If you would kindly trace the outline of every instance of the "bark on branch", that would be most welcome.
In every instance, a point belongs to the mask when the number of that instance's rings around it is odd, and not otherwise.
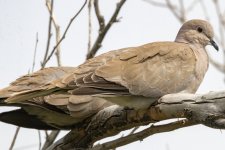
[[[212,92],[205,94],[201,95],[187,94],[172,94],[166,95],[161,98],[152,106],[147,110],[136,110],[120,107],[115,105],[107,108],[101,111],[91,118],[90,120],[78,125],[70,132],[64,137],[52,145],[48,148],[49,150],[54,149],[69,149],[73,148],[86,149],[95,149],[113,148],[127,144],[127,142],[123,142],[126,137],[126,141],[135,142],[133,141],[141,140],[146,137],[157,133],[171,131],[180,128],[197,124],[203,124],[209,127],[223,129],[225,128],[225,90],[220,92]],[[177,121],[167,124],[155,126],[155,125],[149,127],[146,131],[133,134],[123,138],[100,145],[93,147],[93,143],[99,140],[110,136],[115,135],[124,130],[132,128],[137,126],[146,125],[150,123],[153,123],[172,118],[186,118],[183,122]]]
[[[102,46],[102,42],[109,29],[110,29],[113,23],[118,22],[117,17],[123,5],[126,1],[127,0],[122,0],[117,3],[116,8],[109,21],[105,26],[105,21],[103,16],[101,14],[99,8],[98,0],[95,0],[94,3],[95,12],[99,23],[99,32],[98,36],[91,49],[88,53],[86,57],[86,59],[89,59],[93,57],[101,46]]]

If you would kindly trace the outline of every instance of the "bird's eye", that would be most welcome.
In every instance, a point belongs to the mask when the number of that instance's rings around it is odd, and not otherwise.
[[[204,30],[200,27],[197,27],[197,31],[200,33]]]

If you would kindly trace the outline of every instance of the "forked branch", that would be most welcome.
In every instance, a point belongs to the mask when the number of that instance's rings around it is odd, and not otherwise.
[[[95,12],[98,19],[99,25],[99,32],[98,36],[91,49],[88,53],[86,58],[89,59],[93,57],[101,46],[102,44],[102,42],[106,34],[112,25],[113,23],[117,22],[117,17],[123,5],[126,1],[127,0],[119,0],[121,1],[117,3],[116,8],[108,23],[105,25],[104,17],[101,14],[99,8],[98,0],[95,0],[94,2]]]

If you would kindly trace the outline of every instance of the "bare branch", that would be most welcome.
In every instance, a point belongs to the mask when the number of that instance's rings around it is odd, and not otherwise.
[[[220,40],[221,46],[225,47],[225,43],[223,42],[225,42],[223,28],[225,28],[224,24],[223,26],[224,20],[223,22],[224,19],[222,15],[221,9],[217,0],[214,0],[214,3],[217,15],[219,22],[219,26]],[[225,52],[225,49],[224,50]]]
[[[41,140],[41,133],[39,129],[38,131],[39,143],[39,150],[41,150],[42,143]]]
[[[46,138],[49,138],[49,135],[47,130],[44,131]]]
[[[99,31],[100,32],[102,32],[105,27],[105,20],[103,16],[100,11],[99,6],[99,1],[98,0],[94,0],[94,7],[98,22],[99,22],[99,28],[100,26]]]
[[[154,6],[161,7],[166,7],[168,6],[164,3],[158,2],[159,1],[149,0],[142,0]]]
[[[179,0],[180,8],[180,20],[183,22],[185,22],[186,18],[186,11],[184,5],[184,1],[183,0]]]
[[[56,43],[58,43],[60,39],[61,36],[60,31],[60,27],[56,22],[56,21],[53,11],[53,5],[50,5],[49,3],[45,6],[47,6],[51,19],[52,19],[56,34]],[[61,49],[60,44],[56,49],[55,55],[56,55],[57,62],[58,66],[61,66],[61,56],[60,52],[61,54]],[[52,0],[52,4],[53,2],[55,0]]]
[[[200,4],[200,6],[201,6],[205,16],[206,20],[209,20],[209,16],[207,11],[206,8],[205,3],[201,0],[199,0]]]
[[[57,48],[60,44],[65,38],[68,31],[70,27],[73,22],[83,9],[87,2],[87,0],[85,0],[84,4],[82,6],[76,14],[71,18],[69,23],[68,24],[62,36],[58,42],[57,44],[56,42],[56,44],[53,48],[51,52],[47,58],[45,62],[42,63],[42,66],[45,66],[47,62],[51,59],[52,56],[55,52]]]
[[[104,28],[104,29],[100,30],[100,31],[96,40],[92,48],[89,53],[88,53],[86,58],[89,59],[93,57],[101,46],[101,44],[106,34],[112,25],[113,23],[117,22],[117,17],[123,5],[126,1],[127,0],[120,0],[122,1],[118,2],[115,10],[112,16],[107,24]],[[101,29],[101,25],[100,28]]]
[[[225,57],[225,44],[224,31],[225,27],[223,23],[224,23],[224,19],[222,15],[221,9],[219,5],[219,2],[217,0],[213,0],[215,6],[216,12],[218,18],[219,24],[219,32],[220,38],[218,39],[217,37],[217,39],[220,43],[221,48],[222,46],[223,54],[224,59]],[[214,61],[211,60],[212,64],[220,71],[224,71],[222,72],[225,73],[224,69],[224,65],[220,65]]]
[[[53,7],[54,9],[53,4],[55,2],[49,3],[49,0],[46,0],[46,6],[49,12],[51,18],[54,26],[56,27],[57,25],[55,17],[53,11]],[[53,0],[53,1],[54,1],[55,0]]]
[[[117,139],[113,141],[107,142],[103,144],[99,145],[94,146],[96,147],[91,148],[91,150],[100,150],[111,149],[126,145],[136,141],[142,141],[143,139],[155,134],[160,133],[172,131],[177,129],[193,125],[195,125],[196,124],[192,122],[187,120],[174,121],[176,122],[174,122],[162,125],[156,125],[158,126],[151,125],[149,128],[145,129],[144,130],[137,133],[131,134],[125,137],[122,137]]]
[[[36,59],[36,55],[38,42],[39,41],[38,38],[38,31],[36,34],[36,39],[34,53],[33,57],[32,70],[33,73],[35,65]]]
[[[222,64],[217,62],[209,56],[209,60],[212,65],[220,71],[220,72],[225,73],[225,66]]]
[[[92,1],[94,0],[89,0],[88,7],[88,48],[87,52],[89,53],[91,49],[92,40],[91,42],[92,36],[91,38],[92,32],[92,25],[91,16],[92,18],[91,14],[92,6]]]
[[[57,59],[57,64],[58,66],[62,66],[61,57],[61,48],[59,44],[58,47],[57,46],[55,54]],[[61,35],[60,34],[60,26],[56,25],[58,26],[55,26],[55,31],[56,29],[55,33],[56,31],[56,42],[57,44],[60,40]]]
[[[140,129],[138,128],[140,127],[134,127],[128,135],[134,134],[136,130]]]
[[[51,40],[52,32],[51,34],[52,20],[52,16],[51,18],[52,14],[52,9],[50,13],[51,14],[49,18],[48,31],[48,35],[46,47],[45,53],[43,61],[43,63],[41,63],[42,68],[46,67],[45,66],[45,64],[49,51],[49,49]],[[51,6],[49,7],[53,8],[53,0],[46,0],[46,6]]]
[[[157,2],[156,1],[148,0],[143,0],[145,1],[152,5],[160,7],[164,7],[169,9],[173,14],[180,22],[184,22],[185,20],[186,12],[184,7],[183,0],[179,0],[180,7],[179,9],[174,5],[172,4],[170,0],[165,0],[166,4]]]
[[[179,15],[178,10],[175,6],[174,7],[170,0],[166,0],[166,3],[168,7],[176,18],[181,22],[182,22],[186,21],[182,19],[186,19],[184,18],[183,17]]]
[[[189,12],[193,10],[197,4],[198,3],[202,0],[193,0],[192,2],[187,9],[187,12]]]
[[[60,131],[56,130],[58,131],[53,131],[49,134],[51,135],[46,136],[46,140],[44,144],[42,149],[45,150],[54,142],[58,135]]]
[[[20,128],[21,127],[17,127],[16,130],[16,131],[11,144],[9,150],[13,150],[13,148],[15,144],[17,138]]]

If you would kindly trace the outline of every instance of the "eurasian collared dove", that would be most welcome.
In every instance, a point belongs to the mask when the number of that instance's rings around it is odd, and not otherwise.
[[[183,24],[176,37],[175,42],[159,42],[151,43],[136,47],[125,48],[111,51],[88,60],[76,68],[51,68],[43,69],[33,74],[19,78],[8,87],[0,91],[0,97],[1,101],[0,105],[10,105],[23,107],[22,109],[11,112],[7,112],[0,115],[0,120],[26,127],[43,129],[52,128],[57,128],[66,129],[94,114],[100,110],[113,104],[130,107],[136,109],[146,109],[159,98],[166,94],[182,92],[195,93],[203,79],[208,67],[208,57],[204,47],[210,44],[218,51],[218,47],[213,40],[213,30],[210,24],[203,20],[191,20]],[[26,125],[26,123],[19,123],[9,118],[20,113],[28,119],[33,119],[34,124],[30,125]]]

